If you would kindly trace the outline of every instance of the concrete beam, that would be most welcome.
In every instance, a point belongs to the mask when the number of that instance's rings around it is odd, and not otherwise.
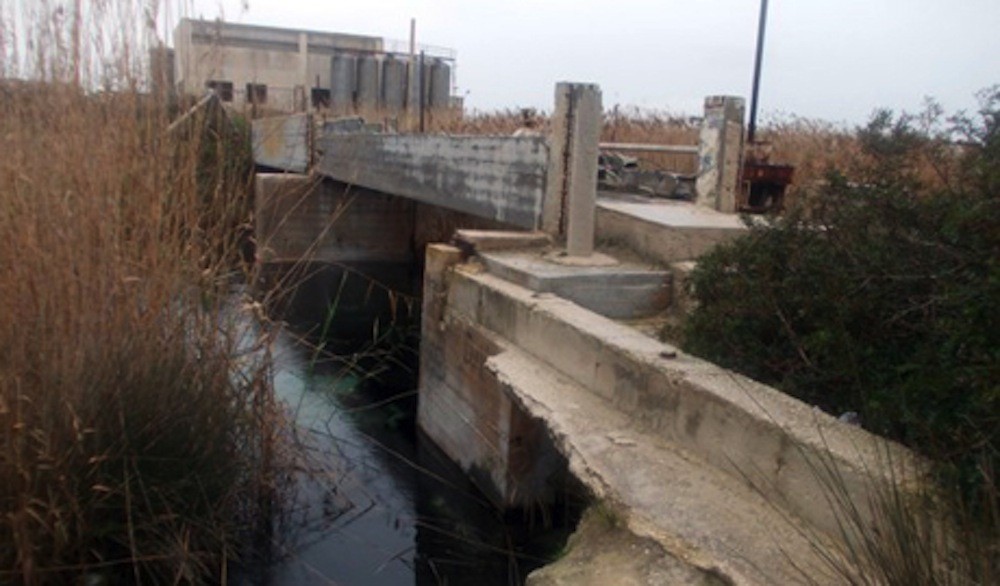
[[[339,181],[500,222],[521,228],[534,229],[540,222],[545,186],[547,154],[543,137],[460,137],[432,135],[327,134],[320,140],[322,157],[316,165],[319,172]]]
[[[736,203],[740,169],[742,161],[744,102],[742,98],[730,96],[710,96],[705,99],[704,118],[699,139],[699,170],[696,182],[696,202],[700,205],[724,212],[733,213],[737,211]]]

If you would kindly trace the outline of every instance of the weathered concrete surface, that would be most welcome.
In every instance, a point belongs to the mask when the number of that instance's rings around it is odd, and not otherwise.
[[[704,119],[699,136],[699,170],[696,182],[696,201],[699,205],[727,213],[735,213],[737,209],[737,191],[740,187],[739,181],[742,156],[743,136],[744,100],[738,97],[728,96],[710,96],[705,99]]]
[[[323,174],[340,181],[528,229],[539,227],[546,183],[547,147],[543,137],[467,137],[396,135],[331,135],[320,139],[322,156],[316,168]]]
[[[461,229],[455,232],[454,241],[458,247],[470,254],[474,251],[484,252],[517,249],[522,250],[544,248],[552,245],[552,239],[548,234],[538,231],[527,232],[521,231],[498,231]]]
[[[308,114],[295,114],[286,116],[279,116],[257,119],[252,122],[251,135],[254,163],[275,169],[299,173],[307,171],[311,163],[313,149],[312,142],[312,117]]]
[[[467,229],[493,233],[500,231],[511,231],[513,227],[505,223],[476,216],[471,214],[455,211],[432,205],[417,202],[413,202],[416,210],[414,222],[414,248],[417,254],[417,259],[422,262],[426,246],[431,243],[448,242],[458,231]]]
[[[303,175],[281,174],[257,174],[255,185],[257,258],[264,263],[305,261],[333,263],[368,262],[413,262],[415,258],[413,249],[414,227],[414,203],[404,199],[320,180]]]
[[[569,256],[580,257],[590,256],[594,251],[596,184],[598,172],[598,146],[602,123],[601,91],[596,84],[575,84],[561,83],[556,90],[568,92],[570,105],[570,125],[568,169],[565,218],[566,222],[566,251]]]
[[[479,258],[490,273],[539,293],[552,293],[606,317],[629,320],[647,317],[664,311],[670,306],[671,272],[657,268],[629,263],[617,263],[611,266],[573,266],[552,262],[543,250],[525,251],[486,252],[479,250]]]
[[[422,317],[423,321],[419,376],[418,425],[437,446],[468,473],[482,490],[500,506],[520,506],[533,504],[547,498],[554,470],[560,460],[542,424],[512,406],[512,397],[502,391],[495,376],[483,367],[487,359],[500,351],[499,340],[492,334],[463,319],[449,315],[447,309],[451,275],[450,267],[462,260],[462,252],[456,247],[436,244],[428,247],[425,266]]]
[[[908,451],[878,439],[859,428],[842,423],[774,389],[681,352],[640,333],[555,296],[542,296],[489,274],[455,271],[448,290],[448,312],[469,315],[468,319],[541,360],[628,415],[636,430],[658,436],[730,475],[753,480],[769,500],[830,534],[837,534],[839,525],[827,502],[821,479],[815,474],[816,454],[820,454],[838,469],[847,488],[864,504],[872,483],[887,482],[894,473],[887,469],[887,461],[912,470],[915,464]],[[907,475],[896,469],[896,479]]]
[[[806,574],[822,584],[832,581],[803,532],[808,531],[796,520],[785,517],[752,488],[660,438],[639,431],[628,416],[569,378],[520,350],[510,346],[488,360],[487,367],[529,415],[544,421],[560,452],[567,456],[570,471],[589,488],[637,539],[653,541],[673,558],[671,566],[682,561],[684,574],[705,577],[710,576],[725,584],[804,584]],[[647,571],[637,564],[632,571]],[[805,576],[790,561],[793,558]]]
[[[816,560],[802,524],[778,502],[748,484],[717,461],[706,461],[701,453],[723,448],[745,465],[745,454],[764,447],[736,413],[721,413],[726,431],[744,441],[743,445],[710,446],[717,438],[697,435],[718,425],[697,394],[707,392],[674,371],[674,381],[655,380],[647,370],[678,359],[662,357],[667,347],[555,296],[536,294],[462,262],[458,248],[436,245],[429,247],[424,304],[424,345],[421,366],[419,424],[428,436],[503,503],[543,496],[556,450],[567,458],[571,472],[608,506],[638,540],[650,540],[689,568],[676,570],[688,576],[713,576],[732,584],[792,584],[801,577],[789,557],[824,584],[822,564]],[[680,412],[682,433],[697,437],[677,440],[661,423]],[[654,357],[633,354],[640,338],[657,349]],[[659,575],[674,564],[643,569],[638,561],[632,570]],[[673,392],[678,395],[665,402],[659,397]]]
[[[615,513],[599,505],[586,512],[568,543],[566,554],[554,563],[532,572],[526,582],[526,586],[642,586],[659,585],[682,586],[725,586],[726,582],[717,575],[694,568],[673,556],[653,539],[640,538],[625,527]]]
[[[676,261],[695,259],[719,244],[745,234],[747,229],[739,216],[721,213],[689,202],[651,199],[603,193],[597,204],[597,236],[599,240],[623,244],[640,255],[663,264],[669,264]]]
[[[425,289],[424,331],[436,350],[423,358],[420,393],[432,398],[421,410],[419,424],[450,455],[501,493],[545,486],[545,460],[520,451],[521,464],[515,469],[505,458],[528,437],[539,446],[538,428],[547,429],[556,449],[568,459],[571,471],[620,515],[634,534],[653,540],[683,562],[737,584],[780,584],[804,582],[802,571],[819,583],[831,583],[813,547],[841,534],[820,469],[835,469],[844,488],[863,512],[873,493],[920,464],[902,447],[879,440],[858,428],[843,424],[775,390],[695,358],[552,294],[539,294],[486,272],[478,262],[462,264],[462,252],[453,247],[433,248],[438,256],[433,288]],[[514,419],[530,426],[532,433],[516,439]],[[475,446],[485,438],[492,438],[486,448]],[[520,473],[531,479],[521,485]]]

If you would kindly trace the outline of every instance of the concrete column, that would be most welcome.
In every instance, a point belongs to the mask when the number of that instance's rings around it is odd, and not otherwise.
[[[599,136],[602,118],[601,92],[597,84],[578,84],[562,82],[556,85],[555,106],[550,137],[548,181],[542,217],[542,230],[557,237],[565,235],[568,255],[574,257],[589,257],[594,251],[594,236]]]
[[[292,104],[293,111],[305,111],[309,104],[307,88],[311,88],[311,82],[309,78],[308,37],[308,33],[304,32],[300,32],[298,36],[300,69],[299,74],[300,83],[293,89]]]
[[[742,162],[744,103],[743,98],[731,96],[710,96],[705,99],[704,117],[699,140],[699,170],[696,182],[696,202],[700,205],[724,212],[733,213],[737,212],[737,196],[740,185],[739,176]]]

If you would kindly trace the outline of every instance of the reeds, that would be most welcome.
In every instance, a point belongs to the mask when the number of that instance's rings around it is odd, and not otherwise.
[[[219,113],[200,113],[168,133],[169,111],[164,100],[142,92],[133,57],[146,54],[141,22],[132,3],[102,2],[70,5],[42,2],[0,15],[5,51],[2,73],[19,72],[25,80],[0,80],[0,314],[0,563],[0,582],[27,584],[89,582],[196,583],[225,580],[229,561],[249,551],[245,546],[270,519],[278,415],[271,394],[265,338],[251,326],[231,288],[242,269],[239,226],[246,220],[249,173],[240,141]],[[14,54],[10,47],[38,47],[37,55]]]
[[[1000,542],[996,533],[1000,516],[1000,502],[996,486],[987,483],[979,493],[979,499],[973,502],[963,497],[958,487],[934,482],[915,469],[917,464],[905,465],[889,456],[894,451],[886,440],[879,447],[877,461],[859,490],[851,490],[852,484],[829,458],[822,455],[810,458],[811,472],[819,483],[839,528],[832,550],[829,541],[815,533],[808,535],[822,559],[840,583],[856,586],[894,586],[898,585],[975,586],[997,583],[1000,578]],[[804,572],[804,582],[817,585],[825,583]],[[993,471],[981,470],[983,478],[993,478]],[[887,482],[884,470],[892,471]]]

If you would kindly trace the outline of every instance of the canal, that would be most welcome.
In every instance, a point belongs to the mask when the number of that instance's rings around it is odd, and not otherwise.
[[[290,494],[293,498],[277,524],[276,555],[253,583],[269,586],[324,584],[387,586],[398,585],[474,584],[478,586],[521,584],[529,572],[558,556],[584,505],[583,491],[569,481],[556,503],[512,511],[500,511],[436,447],[416,430],[416,336],[398,336],[403,342],[378,359],[356,362],[353,354],[330,354],[316,331],[337,330],[337,319],[324,323],[304,324],[300,317],[294,326],[285,326],[277,335],[273,349],[275,393],[288,410],[300,448]]]

